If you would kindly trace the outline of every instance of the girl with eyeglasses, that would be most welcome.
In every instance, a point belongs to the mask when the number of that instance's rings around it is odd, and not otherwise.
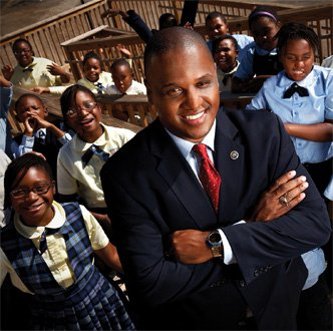
[[[38,86],[47,87],[65,84],[70,82],[72,76],[65,67],[58,64],[49,59],[35,56],[32,46],[27,39],[20,38],[15,40],[12,46],[12,50],[17,62],[17,64],[13,69],[11,65],[6,65],[2,67],[2,72],[5,78],[13,83],[13,85],[28,89]]]
[[[1,249],[0,253],[1,273],[1,285],[8,272],[14,286],[23,292],[32,294],[31,315],[31,325],[25,327],[36,329],[93,330],[126,330],[135,328],[126,310],[125,304],[114,286],[106,280],[94,265],[94,253],[107,265],[121,271],[121,267],[118,257],[114,257],[115,251],[101,227],[91,213],[84,207],[76,203],[70,203],[60,204],[54,200],[55,188],[50,167],[46,161],[34,154],[28,153],[13,161],[7,168],[4,181],[5,191],[5,205],[11,207],[12,211],[9,224],[1,232]]]
[[[106,160],[110,157],[135,135],[131,130],[108,126],[101,123],[101,106],[96,100],[95,94],[89,89],[81,85],[77,84],[66,89],[60,99],[61,108],[65,124],[76,133],[71,141],[62,148],[59,152],[57,164],[57,178],[62,179],[58,181],[58,191],[61,201],[72,201],[78,199],[91,211],[107,232],[108,236],[110,233],[110,221],[107,214],[106,204],[104,200],[104,193],[102,189],[99,173]]]

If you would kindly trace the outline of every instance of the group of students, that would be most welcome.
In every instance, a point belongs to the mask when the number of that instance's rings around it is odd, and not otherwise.
[[[332,256],[325,257],[320,247],[326,244],[331,232],[327,215],[314,184],[323,197],[332,175],[333,71],[314,64],[319,39],[312,29],[301,24],[287,23],[281,27],[276,15],[270,8],[258,7],[249,15],[249,26],[254,38],[228,34],[226,20],[218,13],[209,14],[206,21],[211,40],[207,43],[193,31],[179,27],[164,28],[148,37],[145,55],[146,86],[149,100],[159,112],[159,119],[138,135],[128,130],[106,126],[101,121],[101,108],[95,96],[113,88],[106,83],[111,77],[119,92],[137,88],[118,77],[130,71],[129,63],[122,59],[115,61],[110,73],[103,72],[101,60],[95,52],[87,53],[83,61],[84,79],[62,90],[60,102],[64,123],[56,125],[47,121],[47,109],[37,94],[27,93],[16,101],[15,108],[19,121],[24,124],[24,132],[10,143],[12,161],[7,167],[4,178],[5,207],[10,211],[1,234],[1,283],[9,272],[12,283],[23,292],[33,294],[30,326],[39,329],[180,329],[242,329],[246,310],[249,306],[255,319],[255,328],[294,328],[299,297],[298,329],[329,329],[331,306],[324,271]],[[191,182],[200,181],[199,166],[191,151],[192,143],[204,142],[210,148],[208,153],[222,175],[219,212],[208,211],[204,195],[195,195],[203,188]],[[225,87],[258,92],[242,115],[219,108],[219,92]],[[27,61],[33,50],[29,43],[21,40],[13,49],[15,55],[25,61],[18,64],[30,75],[38,65]],[[217,225],[222,233],[223,262],[212,257],[206,238]],[[127,281],[131,306],[108,277],[105,266],[117,271]],[[222,139],[233,148],[229,151],[219,142],[221,129],[230,137],[235,133],[250,152],[243,155],[240,146]],[[217,156],[223,152],[234,164],[244,159],[237,175],[243,183],[229,183],[232,172],[228,164]],[[281,265],[294,277],[283,279]],[[52,85],[45,88],[35,87],[38,92],[52,92]],[[57,74],[68,78],[56,65],[50,64]],[[268,112],[276,113],[280,120],[270,119]],[[303,270],[296,258],[301,255],[303,259]],[[292,148],[285,131],[289,134],[298,158]],[[314,182],[308,178],[303,166],[308,170]],[[97,259],[102,272],[94,265]],[[12,70],[6,67],[7,77]],[[304,263],[308,276],[304,276]]]

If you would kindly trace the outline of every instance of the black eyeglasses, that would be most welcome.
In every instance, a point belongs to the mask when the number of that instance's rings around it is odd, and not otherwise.
[[[14,55],[27,54],[31,52],[31,49],[22,49],[20,50],[16,50],[14,51]]]
[[[71,118],[78,116],[77,115],[79,110],[85,110],[89,112],[90,112],[96,107],[97,103],[93,101],[86,101],[85,103],[84,101],[82,107],[78,106],[74,108],[69,109],[65,115]]]
[[[42,183],[38,185],[31,188],[21,188],[15,189],[10,192],[11,197],[17,199],[19,199],[27,197],[30,193],[31,191],[36,194],[39,195],[43,195],[47,193],[53,184],[53,182],[49,182],[47,183]]]

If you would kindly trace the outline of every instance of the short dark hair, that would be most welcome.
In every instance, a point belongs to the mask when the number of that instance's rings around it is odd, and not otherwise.
[[[126,59],[122,58],[119,58],[114,61],[113,62],[111,65],[110,69],[112,70],[117,67],[123,65],[127,66],[130,70],[131,68],[129,63]]]
[[[279,19],[277,13],[272,7],[268,6],[257,6],[250,14],[248,18],[248,25],[250,30],[253,23],[257,21],[259,18],[264,16],[269,18],[275,22],[279,22]]]
[[[194,44],[200,44],[200,47],[207,49],[207,53],[212,57],[211,53],[204,38],[198,33],[192,30],[182,27],[178,26],[165,29],[158,31],[154,35],[149,41],[145,49],[144,56],[144,67],[146,75],[148,69],[152,58],[156,55],[160,55],[168,53],[170,50],[174,50],[179,47],[186,48],[192,48]]]
[[[14,105],[14,109],[17,110],[19,106],[22,102],[24,99],[29,98],[33,98],[37,100],[44,106],[45,106],[43,101],[38,95],[31,93],[24,93],[26,94],[22,94],[16,101]]]
[[[207,22],[216,18],[221,18],[222,21],[226,24],[227,24],[227,20],[225,16],[220,12],[215,11],[210,13],[206,16],[205,21],[206,26],[207,24]]]
[[[42,157],[37,155],[33,153],[27,153],[13,160],[8,166],[5,172],[4,179],[4,189],[5,193],[4,206],[5,208],[10,207],[11,203],[10,202],[10,192],[19,184],[30,168],[34,167],[45,171],[51,180],[53,180],[53,176],[51,168],[48,162],[43,159]]]
[[[70,86],[61,94],[60,101],[61,109],[64,121],[66,122],[66,115],[70,107],[76,103],[76,96],[78,92],[82,92],[86,93],[90,95],[95,102],[96,98],[94,94],[91,90],[84,86],[79,84],[75,84]]]
[[[231,40],[231,41],[234,46],[236,50],[239,50],[239,46],[237,40],[231,35],[226,35],[215,38],[212,42],[212,53],[214,54],[218,48],[219,45],[221,41],[226,39]]]
[[[27,39],[23,38],[19,38],[15,40],[12,45],[12,50],[14,54],[18,46],[18,44],[22,43],[26,43],[29,47],[33,55],[34,55],[34,52],[31,44]]]
[[[93,51],[91,51],[89,52],[84,55],[84,58],[82,62],[82,65],[85,66],[86,62],[90,59],[92,58],[98,60],[101,67],[102,65],[102,60],[100,56],[96,53]]]
[[[312,28],[300,23],[295,23],[291,22],[289,23],[285,23],[280,29],[276,36],[278,38],[277,47],[279,53],[281,53],[282,48],[286,45],[289,40],[298,40],[303,39],[307,41],[315,54],[318,51],[320,44],[319,38],[315,31]]]

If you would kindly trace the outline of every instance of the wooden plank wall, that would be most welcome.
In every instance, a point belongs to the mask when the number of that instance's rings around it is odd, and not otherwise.
[[[121,29],[125,32],[135,32],[119,17],[102,20],[101,15],[106,9],[105,0],[94,0],[55,16],[25,28],[0,37],[0,66],[7,64],[15,65],[16,61],[11,49],[12,43],[18,38],[22,37],[28,39],[31,43],[35,52],[35,55],[51,59],[60,64],[63,65],[67,59],[65,52],[59,44],[85,33],[104,24],[108,24],[112,28],[116,28]],[[183,1],[126,0],[113,1],[113,6],[125,10],[134,9],[138,12],[151,28],[158,28],[158,18],[162,13],[172,12],[179,18],[183,5]],[[233,1],[224,1],[220,0],[210,1],[201,0],[198,8],[197,23],[204,23],[205,15],[211,11],[216,10],[221,11],[231,17],[247,16],[254,4],[248,4],[245,0]],[[280,5],[276,8],[283,8]]]
[[[84,35],[93,29],[106,24],[111,28],[119,29],[124,32],[133,33],[132,29],[119,17],[102,20],[101,14],[106,9],[104,0],[94,0],[36,24],[7,35],[0,38],[0,66],[6,64],[17,65],[11,50],[11,46],[14,40],[20,37],[25,37],[31,42],[36,56],[49,58],[62,65],[67,61],[81,61],[84,53],[89,50],[94,49],[100,52],[107,64],[120,54],[115,48],[115,43],[110,43],[108,48],[104,45],[100,34],[91,35],[91,39],[101,40],[102,47],[92,49],[88,41],[85,49],[82,44],[72,45],[79,47],[76,54],[68,53],[68,49],[61,47],[61,43],[65,43],[69,40]],[[332,27],[333,5],[286,9],[291,5],[281,6],[275,6],[279,11],[282,22],[297,21],[305,23],[313,27],[321,38],[321,49],[316,62],[320,63],[324,57],[333,54],[332,37]],[[211,0],[200,0],[196,22],[197,30],[204,35],[204,19],[208,13],[215,10],[224,13],[228,18],[231,32],[248,33],[247,17],[255,4],[260,4],[260,2],[248,2],[244,0],[233,1]],[[157,28],[159,16],[165,12],[172,12],[179,18],[184,1],[123,0],[113,1],[113,6],[125,10],[134,9],[138,12],[151,28]],[[127,38],[111,37],[118,43],[123,43],[128,46],[134,55],[134,66],[135,78],[140,81],[142,77],[142,54],[144,45],[140,39],[131,35]],[[75,78],[79,78],[81,75],[78,63]],[[115,35],[104,31],[106,36]]]

